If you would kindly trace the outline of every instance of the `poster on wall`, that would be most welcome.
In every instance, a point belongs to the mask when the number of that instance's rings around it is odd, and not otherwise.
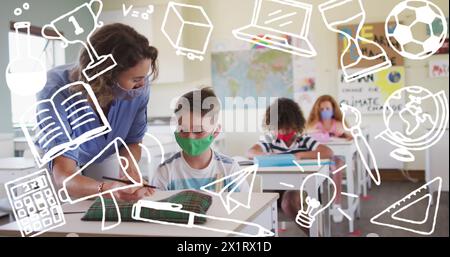
[[[382,114],[383,110],[383,106],[388,97],[397,90],[405,86],[405,71],[404,67],[395,66],[377,73],[369,75],[365,77],[350,83],[345,82],[343,72],[339,71],[338,87],[339,93],[339,104],[344,103],[355,107],[365,114]],[[399,110],[404,106],[391,106],[395,111]]]
[[[303,58],[296,56],[298,57],[294,57],[293,63],[294,67],[294,71],[293,75],[294,79],[294,99],[300,106],[304,114],[308,114],[312,108],[317,98],[316,92],[317,74],[316,69],[317,65],[316,64],[315,59],[307,58]]]
[[[434,60],[429,62],[429,77],[432,78],[448,78],[449,76],[449,60],[447,59],[443,60]]]
[[[379,44],[385,51],[393,66],[404,66],[404,58],[393,49],[389,45],[387,38],[385,35],[385,23],[368,23],[363,25],[359,33],[360,36],[371,41]],[[373,65],[373,61],[358,61],[359,56],[357,47],[359,47],[362,53],[366,56],[374,56],[380,53],[379,49],[376,45],[362,41],[357,45],[352,45],[346,53],[345,53],[343,62],[347,65],[350,64],[354,64],[353,68],[357,69],[360,68],[366,68]],[[340,63],[341,57],[348,46],[348,41],[346,37],[341,34],[338,34],[338,67],[340,68],[341,64]],[[356,37],[358,25],[354,24],[346,25],[338,26],[338,30],[345,32]]]

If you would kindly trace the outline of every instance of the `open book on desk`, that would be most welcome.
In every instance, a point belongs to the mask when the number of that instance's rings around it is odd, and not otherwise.
[[[68,151],[76,149],[79,145],[92,139],[110,132],[111,130],[110,125],[101,108],[91,88],[88,84],[79,81],[67,85],[56,91],[49,99],[45,99],[38,102],[22,115],[22,121],[29,120],[30,117],[37,118],[37,122],[33,127],[29,127],[23,122],[21,122],[21,127],[33,155],[39,167],[41,167],[50,161]],[[73,86],[81,86],[85,90],[76,92],[72,91]],[[44,154],[39,150],[45,150]]]

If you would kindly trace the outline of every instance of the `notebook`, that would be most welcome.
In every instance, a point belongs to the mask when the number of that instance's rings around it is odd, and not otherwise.
[[[262,168],[267,167],[290,167],[295,166],[297,165],[293,162],[296,161],[299,165],[304,166],[315,166],[319,164],[315,161],[303,161],[299,160],[292,154],[276,154],[272,155],[268,155],[256,156],[254,159],[254,163],[258,164],[258,167]],[[334,165],[335,163],[331,161],[324,161],[326,162],[321,162],[321,165]]]
[[[194,212],[200,214],[206,214],[212,203],[212,197],[209,195],[198,192],[198,191],[189,190],[187,191],[183,191],[158,202],[168,202],[183,205],[182,210]],[[148,209],[144,209],[140,212],[143,218],[168,222],[177,223],[187,223],[189,218],[189,214],[164,210]],[[100,198],[97,198],[82,218],[83,221],[102,221],[103,212]],[[132,208],[135,202],[118,202],[122,221],[127,222],[140,222],[133,219],[132,216]],[[105,204],[106,208],[105,217],[105,221],[117,221],[118,219],[117,214],[113,200],[105,198]],[[202,217],[195,217],[194,224],[203,224],[206,222],[206,218]]]
[[[293,161],[295,160],[295,156],[291,154],[275,154],[277,155],[272,155],[256,156],[254,159],[255,163],[257,163],[259,167],[278,167],[295,166],[294,162]]]

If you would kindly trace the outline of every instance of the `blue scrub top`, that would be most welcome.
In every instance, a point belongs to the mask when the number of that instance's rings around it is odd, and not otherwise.
[[[138,143],[142,141],[147,129],[147,105],[149,101],[150,89],[148,82],[146,82],[146,92],[140,96],[135,97],[131,100],[117,98],[112,102],[108,113],[104,113],[111,127],[111,132],[91,139],[73,150],[67,151],[61,155],[74,160],[81,166],[92,160],[97,155],[110,143],[115,139],[119,137],[128,144]],[[83,111],[68,118],[68,114],[64,107],[76,102],[76,98],[70,100],[64,105],[60,104],[74,93],[66,89],[54,96],[55,92],[61,88],[71,83],[69,76],[70,72],[74,65],[65,65],[54,68],[47,73],[47,82],[43,90],[38,93],[37,100],[40,101],[48,99],[52,99],[52,103],[43,103],[38,105],[37,112],[44,109],[56,108],[58,114],[51,112],[52,120],[59,120],[63,122],[71,138],[76,138],[86,132],[102,125],[100,119],[97,114],[93,115],[92,121],[74,129],[75,125],[70,125],[83,115]],[[66,135],[62,134],[58,136],[56,133],[48,137],[56,137],[44,147],[44,142],[40,143],[36,141],[38,147],[45,152],[62,143],[71,141]],[[94,163],[99,163],[111,155],[115,153],[114,147],[109,147],[100,158],[96,159]],[[47,112],[45,116],[38,116],[38,123],[44,117],[50,115]],[[50,120],[38,126],[43,129]],[[86,103],[87,108],[95,109]],[[50,163],[50,171],[52,168],[52,163]],[[58,119],[57,114],[61,117]]]

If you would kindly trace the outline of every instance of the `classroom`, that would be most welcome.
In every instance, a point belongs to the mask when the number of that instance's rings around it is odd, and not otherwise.
[[[449,237],[449,231],[449,17],[449,2],[443,0],[28,0],[14,0],[3,3],[0,18],[0,78],[0,237],[71,236],[210,237]],[[208,245],[181,245],[184,251],[196,246],[209,252]]]

